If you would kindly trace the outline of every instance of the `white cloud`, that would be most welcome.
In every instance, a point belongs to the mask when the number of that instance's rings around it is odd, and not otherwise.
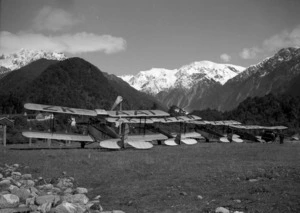
[[[282,32],[271,37],[263,42],[263,48],[269,51],[272,51],[281,48],[287,47],[291,47],[300,46],[300,25],[297,26],[297,27],[290,32],[286,30],[282,31]]]
[[[54,8],[49,6],[45,6],[40,10],[39,10],[37,14],[33,20],[33,28],[36,30],[41,31],[46,30],[50,31],[55,32],[62,30],[66,28],[69,28],[75,25],[81,21],[75,17],[70,13],[62,9]]]
[[[220,59],[224,62],[230,62],[231,58],[232,57],[228,54],[224,53],[220,55]]]
[[[260,51],[262,50],[256,47],[251,47],[253,48],[245,48],[242,50],[243,51],[239,53],[240,57],[244,59],[252,59],[256,57],[258,53],[262,52]]]
[[[274,35],[267,39],[263,41],[261,47],[257,47],[245,48],[241,51],[239,55],[244,59],[250,59],[254,58],[260,53],[268,53],[282,48],[291,47],[299,47],[300,45],[300,25],[297,26],[297,27],[290,31],[286,30]]]
[[[97,34],[83,32],[74,34],[74,35],[69,34],[65,34],[57,36],[47,36],[43,34],[20,32],[15,34],[5,31],[0,31],[0,52],[5,53],[14,52],[22,48],[29,49],[34,49],[39,50],[41,49],[50,51],[65,52],[74,54],[79,53],[91,52],[95,52],[99,51],[108,54],[114,53],[125,50],[126,46],[126,42],[123,38],[119,37],[114,37],[110,35],[95,35]]]

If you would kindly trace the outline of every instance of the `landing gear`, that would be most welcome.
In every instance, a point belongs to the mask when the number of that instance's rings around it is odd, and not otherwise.
[[[80,145],[81,143],[81,147],[82,149],[85,148],[85,142],[81,142]]]

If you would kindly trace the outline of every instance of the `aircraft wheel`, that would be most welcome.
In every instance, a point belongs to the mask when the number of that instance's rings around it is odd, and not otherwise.
[[[85,148],[85,143],[83,142],[81,142],[81,148]]]

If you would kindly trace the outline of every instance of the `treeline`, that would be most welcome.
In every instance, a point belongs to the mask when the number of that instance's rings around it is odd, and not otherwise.
[[[244,124],[259,125],[284,125],[290,128],[294,129],[299,128],[300,124],[300,96],[278,95],[269,94],[262,97],[248,97],[247,99],[240,103],[238,107],[232,111],[220,112],[216,110],[209,109],[198,111],[193,111],[191,114],[197,115],[201,117],[205,120],[235,120],[240,122]]]

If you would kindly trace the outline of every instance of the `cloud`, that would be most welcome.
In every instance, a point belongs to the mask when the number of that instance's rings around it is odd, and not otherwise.
[[[63,52],[75,54],[77,53],[98,52],[103,52],[107,54],[117,53],[126,49],[126,42],[123,38],[119,37],[114,37],[110,35],[95,35],[97,34],[83,32],[74,34],[64,34],[57,36],[47,36],[43,34],[32,33],[22,32],[15,34],[5,31],[0,31],[0,53],[8,53],[17,51],[22,48],[29,49],[34,49],[39,50],[41,49],[51,51]]]
[[[286,30],[282,31],[282,32],[271,37],[263,42],[263,48],[267,50],[272,51],[281,48],[287,47],[291,47],[300,46],[300,25],[297,26],[297,27],[290,32]]]
[[[60,31],[66,28],[69,28],[75,25],[81,21],[75,17],[70,13],[62,9],[56,8],[54,8],[50,6],[45,6],[40,10],[39,10],[37,14],[33,20],[33,28],[36,30],[41,31],[46,30],[54,32]]]
[[[264,40],[261,46],[259,47],[244,48],[239,54],[241,58],[246,59],[250,59],[254,58],[260,53],[269,53],[276,50],[283,48],[290,47],[299,47],[300,45],[300,25],[298,25],[292,30],[291,31],[285,30],[279,33],[274,35],[269,38]]]
[[[225,53],[224,53],[220,55],[220,59],[224,62],[230,62],[231,58],[231,56]]]
[[[253,48],[244,48],[239,54],[241,58],[246,59],[251,59],[256,58],[257,54],[261,52],[262,50],[256,47],[251,47]]]

